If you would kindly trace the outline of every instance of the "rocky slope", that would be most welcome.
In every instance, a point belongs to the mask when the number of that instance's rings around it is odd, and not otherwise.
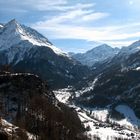
[[[0,139],[3,140],[13,140],[11,139],[18,140],[37,140],[37,137],[36,137],[32,134],[23,129],[20,128],[10,123],[3,119],[1,119],[0,122]]]
[[[1,117],[5,119],[9,122],[15,125],[21,129],[28,131],[28,132],[32,133],[35,138],[44,140],[48,139],[59,140],[57,139],[63,140],[67,139],[68,140],[82,140],[86,139],[83,134],[84,133],[84,129],[75,111],[67,107],[63,104],[57,101],[54,95],[51,91],[49,91],[47,86],[39,77],[32,74],[31,74],[13,73],[15,74],[2,72],[0,74],[0,111]],[[25,138],[25,140],[28,139],[24,133],[22,133]],[[16,130],[14,134],[16,135]],[[21,140],[20,137],[19,140]]]

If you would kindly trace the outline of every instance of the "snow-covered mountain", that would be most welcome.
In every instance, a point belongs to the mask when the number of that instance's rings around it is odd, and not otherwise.
[[[8,61],[10,64],[13,61],[14,57],[19,50],[21,49],[23,54],[21,54],[24,57],[25,54],[24,53],[28,51],[33,47],[38,46],[42,46],[47,47],[53,50],[54,52],[55,53],[59,55],[65,55],[63,56],[67,55],[60,50],[54,46],[48,40],[48,39],[43,36],[33,29],[30,28],[20,24],[14,19],[12,20],[3,26],[1,24],[0,37],[0,51],[3,50],[9,50],[9,53],[11,53],[11,48],[14,48],[14,51],[12,51],[12,54],[9,54]],[[18,43],[26,41],[30,44],[27,44],[23,46],[18,46]],[[23,58],[20,57],[19,56],[17,61],[19,61]],[[11,55],[12,55],[14,56],[12,57]]]
[[[139,90],[138,92],[140,79],[139,77],[140,75],[139,69],[140,71],[140,51],[139,47],[140,45],[140,41],[138,41],[125,48],[122,48],[119,53],[109,60],[101,63],[97,65],[96,64],[93,66],[97,68],[93,70],[93,74],[85,80],[85,88],[83,85],[81,86],[82,90],[78,90],[78,93],[80,93],[80,95],[75,98],[77,98],[78,97],[77,102],[81,102],[82,101],[85,106],[92,105],[95,107],[104,107],[110,104],[112,104],[112,99],[115,104],[115,100],[117,101],[124,100],[120,102],[124,102],[129,104],[129,106],[138,107],[137,105],[136,105],[139,99]],[[129,101],[131,97],[134,101],[130,102]],[[139,113],[137,113],[137,116],[139,116]],[[131,93],[131,96],[127,96],[130,95]]]
[[[127,47],[123,47],[120,52],[120,54],[126,53],[124,54],[130,55],[134,53],[135,53],[140,50],[140,40],[137,41],[133,43]]]
[[[120,49],[119,53],[112,58],[113,59],[108,59],[107,61],[101,62],[97,64],[96,64],[92,67],[97,69],[94,69],[94,74],[97,75],[101,73],[104,73],[108,71],[108,72],[111,71],[123,71],[121,72],[125,71],[135,69],[140,66],[140,40],[139,40],[135,42],[126,47],[122,47],[122,49]]]
[[[73,107],[78,113],[81,120],[85,126],[89,130],[88,133],[92,136],[98,136],[101,140],[114,139],[126,139],[135,140],[140,139],[140,133],[139,135],[140,127],[140,91],[140,49],[140,41],[137,41],[127,47],[121,49],[117,55],[112,58],[94,65],[93,67],[97,67],[93,71],[92,75],[85,79],[80,83],[74,86],[67,89],[62,89],[55,92],[57,98],[61,101]]]
[[[48,39],[33,29],[20,24],[15,19],[2,26],[0,30],[0,60],[1,58],[0,65],[1,67],[6,65],[10,65],[10,68],[15,71],[24,72],[29,72],[34,73],[40,76],[45,80],[46,80],[50,83],[49,84],[54,86],[55,87],[63,86],[65,85],[66,86],[75,82],[80,79],[81,79],[82,75],[85,76],[88,69],[80,64],[80,63],[74,60],[65,53],[59,49],[54,46]]]
[[[83,64],[88,66],[92,66],[96,63],[99,63],[109,58],[111,58],[115,56],[119,51],[119,48],[113,48],[107,45],[108,44],[104,44],[99,46],[98,46],[84,53],[80,53],[76,54],[70,53],[71,56],[82,63]]]

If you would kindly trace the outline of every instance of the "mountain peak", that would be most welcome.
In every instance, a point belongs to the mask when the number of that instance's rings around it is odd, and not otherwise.
[[[13,19],[6,24],[3,27],[0,31],[0,50],[10,49],[11,47],[15,46],[15,47],[19,46],[19,43],[22,42],[28,42],[28,45],[24,45],[24,48],[31,48],[35,46],[38,46],[47,47],[53,50],[56,54],[61,55],[66,55],[64,52],[54,46],[53,45],[48,39],[35,30],[29,27],[23,25],[17,22],[16,19]]]
[[[109,58],[111,58],[115,56],[119,51],[119,49],[113,48],[110,46],[106,44],[104,44],[97,46],[90,50],[85,53],[81,54],[73,54],[72,57],[79,61],[83,64],[88,66],[92,66],[96,63],[97,63],[107,60]]]
[[[16,20],[17,19],[13,19],[9,21],[5,26],[7,27],[11,26],[12,27],[17,28],[19,24]]]
[[[114,49],[110,46],[106,44],[102,44],[102,45],[97,46],[92,49],[87,51],[86,53],[93,53],[97,52],[100,53],[102,51],[107,51],[112,50]]]
[[[3,26],[1,30],[0,31],[0,50],[8,49],[9,48],[14,45],[19,43],[21,38],[19,31],[20,24],[18,24],[18,22],[14,19],[10,21],[4,25]]]
[[[98,46],[97,46],[94,48],[92,49],[98,49],[96,48],[102,49],[113,48],[107,44],[103,44]]]
[[[13,19],[8,22],[9,23],[17,23],[16,19]]]
[[[113,48],[107,44],[102,44],[99,46],[106,47],[110,47]]]

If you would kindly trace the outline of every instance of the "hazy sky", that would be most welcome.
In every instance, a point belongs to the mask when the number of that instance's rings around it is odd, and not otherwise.
[[[17,0],[0,0],[0,22],[4,23],[14,18],[23,24],[33,27],[44,35],[54,44],[58,47],[65,51],[82,52],[92,48],[100,42],[102,43],[106,43],[113,46],[118,46],[118,47],[131,44],[134,41],[140,39],[140,0],[21,0],[23,1]]]

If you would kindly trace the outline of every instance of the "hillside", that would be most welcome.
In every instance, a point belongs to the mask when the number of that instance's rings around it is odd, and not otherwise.
[[[75,111],[73,110],[61,103],[57,100],[52,92],[48,90],[47,86],[39,77],[32,74],[26,73],[28,74],[16,73],[7,73],[4,72],[0,73],[0,93],[1,111],[0,109],[1,117],[4,119],[20,128],[21,130],[25,130],[31,133],[34,136],[39,138],[36,139],[40,139],[44,140],[49,139],[58,140],[58,138],[61,140],[65,139],[72,140],[83,140],[85,139],[83,135],[84,129]],[[22,135],[27,139],[26,135],[27,133],[25,131],[25,135],[23,132]],[[13,133],[16,135],[16,129]],[[20,137],[19,140],[21,140]],[[70,118],[68,117],[71,116]]]

